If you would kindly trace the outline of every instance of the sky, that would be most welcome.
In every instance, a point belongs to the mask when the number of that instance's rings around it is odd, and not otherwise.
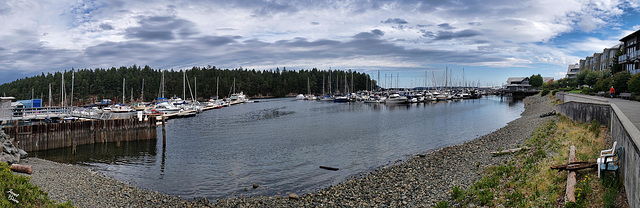
[[[70,0],[1,0],[0,8],[0,83],[7,83],[21,78],[71,69],[106,68],[146,64],[155,69],[186,69],[196,66],[215,66],[219,68],[243,68],[261,70],[287,69],[292,70],[317,68],[321,70],[335,69],[356,71],[370,74],[376,79],[380,71],[380,85],[390,86],[390,76],[394,76],[393,85],[401,87],[423,86],[426,82],[430,86],[444,82],[445,69],[449,69],[452,81],[459,84],[501,85],[510,77],[520,77],[540,74],[545,77],[563,78],[569,65],[619,43],[619,39],[640,29],[640,1],[594,0],[458,0],[454,1],[438,0],[421,1],[417,0],[299,0],[287,1],[273,0],[173,1],[157,0],[94,0],[90,1]]]

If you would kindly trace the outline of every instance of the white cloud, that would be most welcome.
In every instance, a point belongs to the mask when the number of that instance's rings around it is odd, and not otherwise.
[[[11,0],[0,4],[0,21],[7,24],[0,28],[0,56],[8,58],[0,61],[0,72],[19,68],[23,70],[44,71],[75,67],[104,67],[126,65],[134,63],[165,67],[187,67],[195,65],[240,66],[263,66],[294,65],[303,68],[326,66],[404,68],[428,67],[433,64],[462,64],[470,66],[503,67],[527,67],[533,64],[542,63],[560,66],[576,62],[580,58],[572,55],[577,51],[595,52],[614,45],[621,36],[602,39],[581,36],[572,43],[557,46],[553,40],[565,34],[593,32],[616,23],[626,7],[638,7],[638,2],[608,0],[526,1],[494,0],[490,2],[456,1],[381,0],[327,1],[132,1],[109,0],[82,2],[72,0],[60,1]],[[354,35],[377,29],[385,34],[369,44],[352,40]],[[639,28],[622,28],[620,34],[632,32]],[[154,18],[165,18],[160,23]],[[296,41],[303,44],[294,48]],[[228,57],[232,53],[239,57]]]

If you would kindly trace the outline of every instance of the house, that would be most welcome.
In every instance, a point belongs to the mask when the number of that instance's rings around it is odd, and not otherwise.
[[[549,83],[554,81],[554,78],[552,77],[542,77],[543,79],[543,83]]]
[[[622,55],[618,57],[618,63],[621,64],[623,69],[633,74],[640,72],[640,46],[638,40],[640,36],[640,30],[638,30],[620,39],[623,45],[622,46],[624,49]]]
[[[568,66],[568,69],[566,74],[566,78],[575,78],[578,73],[579,73],[580,69],[580,68],[579,64],[572,64]],[[582,59],[581,62],[583,61]]]
[[[532,87],[531,86],[529,83],[529,77],[510,77],[512,78],[508,78],[507,83],[504,87],[508,90],[511,91],[515,91],[526,90]]]

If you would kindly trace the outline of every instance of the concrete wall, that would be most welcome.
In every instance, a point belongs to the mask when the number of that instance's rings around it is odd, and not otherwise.
[[[570,101],[560,104],[556,105],[557,111],[571,119],[578,122],[589,123],[593,120],[597,120],[601,124],[608,126],[610,126],[611,120],[611,108],[609,104],[593,103],[586,103],[574,101]]]
[[[627,119],[625,115],[620,112],[615,105],[612,105],[612,111],[611,134],[613,139],[617,142],[619,146],[623,146],[624,152],[622,156],[621,176],[624,180],[625,189],[627,196],[628,203],[630,207],[640,207],[640,152],[638,146],[638,137],[640,137],[640,133],[638,133],[638,129]]]
[[[628,203],[630,207],[640,207],[640,150],[637,145],[640,144],[640,132],[619,108],[614,104],[603,103],[593,99],[586,98],[580,95],[564,94],[557,94],[556,98],[569,102],[561,103],[556,106],[558,112],[575,121],[587,123],[595,119],[602,124],[609,126],[613,140],[617,141],[618,146],[623,146],[624,150],[621,161],[621,177],[623,177]]]

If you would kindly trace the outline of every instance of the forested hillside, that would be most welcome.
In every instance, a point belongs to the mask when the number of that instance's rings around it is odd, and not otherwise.
[[[72,70],[74,73],[74,80],[73,93],[74,103],[81,104],[103,99],[122,100],[123,77],[126,79],[125,94],[126,102],[130,101],[132,89],[134,99],[138,100],[142,95],[141,91],[144,78],[144,101],[151,101],[158,97],[162,73],[162,69],[153,69],[148,66],[141,67],[135,65],[130,67],[125,67],[105,69],[74,69],[63,72],[49,73],[21,79],[8,83],[0,85],[0,95],[12,96],[18,99],[31,99],[32,88],[34,92],[34,98],[42,98],[45,105],[48,101],[50,83],[52,88],[52,98],[55,105],[60,104],[62,75],[64,72],[65,90],[67,94],[67,100],[71,99]],[[186,70],[186,75],[192,90],[196,90],[194,85],[197,80],[197,98],[205,99],[216,95],[216,78],[219,78],[219,97],[228,97],[231,92],[234,77],[236,81],[236,92],[242,91],[250,97],[281,97],[291,94],[307,94],[307,79],[309,79],[311,92],[320,95],[323,91],[323,77],[325,81],[325,88],[328,88],[328,76],[331,75],[333,92],[339,86],[340,91],[344,91],[345,75],[350,91],[351,85],[351,79],[353,75],[353,91],[370,89],[372,80],[369,75],[357,72],[336,70],[328,71],[321,71],[317,69],[290,71],[285,68],[266,71],[241,69],[219,69],[213,66],[195,67]],[[165,81],[165,97],[177,96],[182,97],[183,89],[183,71],[170,69],[164,71]],[[186,97],[190,99],[190,92],[187,86]]]

